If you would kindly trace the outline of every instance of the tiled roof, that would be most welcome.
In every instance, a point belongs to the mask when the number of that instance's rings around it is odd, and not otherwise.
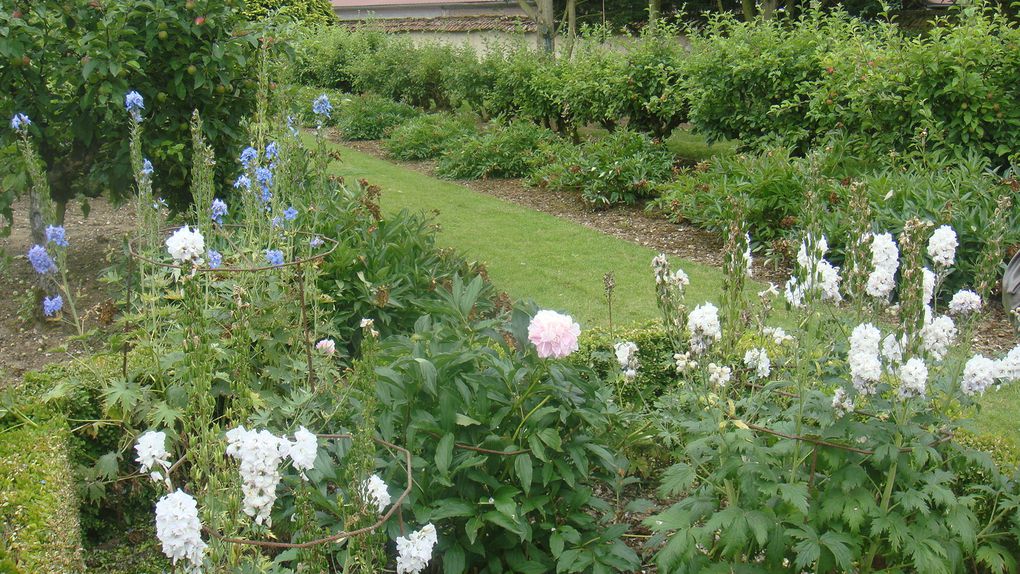
[[[392,6],[427,6],[455,4],[505,4],[507,0],[331,0],[332,4],[334,8],[353,8],[370,9],[375,7]]]
[[[343,24],[352,27],[364,26],[389,32],[472,32],[477,31],[534,32],[537,28],[533,20],[521,17],[488,15],[489,16],[456,16],[429,18],[384,18],[369,20],[343,22]]]

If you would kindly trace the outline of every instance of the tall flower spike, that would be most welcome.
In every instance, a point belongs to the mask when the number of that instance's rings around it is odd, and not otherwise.
[[[144,109],[144,101],[142,96],[136,91],[129,91],[125,97],[125,108],[135,122],[139,122],[142,120],[141,113]]]

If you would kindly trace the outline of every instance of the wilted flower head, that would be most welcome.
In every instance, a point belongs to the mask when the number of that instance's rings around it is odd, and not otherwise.
[[[314,113],[325,118],[329,118],[333,109],[333,108],[326,94],[322,94],[313,101],[312,109]]]
[[[427,566],[432,556],[432,551],[438,540],[435,528],[430,522],[420,530],[412,533],[406,537],[400,537],[396,538],[397,558],[397,574],[420,574]]]
[[[332,356],[335,352],[335,341],[331,339],[326,338],[321,340],[317,342],[315,346],[318,351],[328,356]]]
[[[141,113],[144,108],[144,101],[141,95],[136,91],[129,91],[125,97],[125,107],[131,116],[133,120],[137,122],[141,121]]]
[[[51,225],[46,227],[45,232],[47,243],[53,243],[58,246],[63,247],[67,247],[68,243],[66,240],[66,234],[64,226],[53,226]]]
[[[835,390],[833,397],[832,406],[837,417],[842,417],[849,413],[854,411],[855,408],[853,400],[841,386]]]
[[[529,325],[528,332],[529,341],[535,345],[539,358],[564,358],[579,348],[577,339],[580,333],[580,326],[568,315],[561,314],[550,310],[540,310],[532,319]]]
[[[687,328],[691,338],[690,343],[692,352],[698,355],[703,354],[713,343],[722,339],[721,326],[718,315],[718,308],[711,303],[707,302],[698,306],[689,314]]]
[[[44,247],[40,245],[34,245],[29,251],[27,256],[30,263],[36,272],[40,274],[47,274],[57,271],[57,267]]]
[[[944,268],[953,265],[955,258],[955,254],[958,244],[957,235],[953,228],[947,225],[943,225],[935,229],[927,245],[927,252],[937,266]]]
[[[166,245],[169,253],[174,260],[180,263],[191,263],[195,265],[201,264],[203,255],[205,250],[204,238],[197,229],[192,230],[186,225],[173,233],[166,241]]]
[[[980,311],[982,306],[982,301],[980,296],[975,292],[968,290],[960,290],[954,295],[949,304],[949,313],[955,315],[968,315]]]
[[[47,317],[55,316],[63,307],[63,301],[61,295],[55,295],[51,297],[45,297],[42,303],[44,315]]]
[[[22,113],[16,113],[12,118],[10,124],[12,129],[16,132],[21,133],[27,131],[27,127],[32,123],[28,116]]]
[[[683,353],[678,353],[674,354],[674,363],[678,374],[682,374],[690,370],[696,369],[698,365],[697,361],[693,360],[691,352],[687,352]]]
[[[198,515],[197,504],[194,498],[179,489],[164,496],[157,503],[155,509],[157,538],[161,541],[163,553],[176,565],[179,560],[188,560],[188,567],[193,572],[200,572],[207,545],[201,538],[202,526]]]

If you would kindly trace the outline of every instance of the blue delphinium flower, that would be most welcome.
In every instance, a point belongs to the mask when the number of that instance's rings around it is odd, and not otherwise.
[[[266,211],[271,211],[271,206],[267,205],[271,202],[273,195],[269,188],[263,188],[263,189],[260,195],[260,199],[262,203],[266,205]]]
[[[168,204],[167,204],[166,200],[160,197],[155,200],[152,205],[153,209],[158,211],[162,209],[168,208]]]
[[[248,170],[252,164],[258,160],[258,152],[254,148],[249,146],[245,148],[242,152],[240,156],[240,161],[245,170]]]
[[[265,150],[266,159],[273,160],[277,159],[279,155],[278,151],[278,147],[276,142],[270,142],[267,146]]]
[[[42,274],[50,273],[56,271],[56,266],[44,246],[39,245],[35,245],[28,251],[28,259],[31,264],[37,273]]]
[[[149,159],[145,158],[143,161],[141,172],[144,175],[151,176],[154,171],[153,166]]]
[[[144,110],[144,101],[142,96],[136,91],[131,91],[126,94],[125,99],[125,108],[136,122],[141,121],[141,111]]]
[[[68,243],[66,240],[66,234],[64,226],[52,226],[47,226],[45,231],[47,243],[53,243],[61,247],[67,247]]]
[[[331,104],[326,94],[322,94],[314,100],[312,108],[314,113],[325,118],[329,118],[333,109]]]
[[[223,225],[223,217],[228,214],[228,206],[224,201],[217,198],[212,201],[211,208],[211,219],[219,225]]]
[[[28,116],[22,113],[16,113],[12,118],[10,123],[11,127],[14,131],[19,132],[27,131],[27,127],[32,123]]]
[[[271,228],[275,229],[283,226],[283,222],[281,217],[279,216],[274,216],[271,221]]]
[[[296,138],[299,134],[298,130],[294,126],[294,120],[293,116],[288,116],[286,121],[288,130],[292,136]]]
[[[52,317],[62,309],[63,303],[62,297],[59,294],[52,297],[45,297],[42,303],[43,307],[44,315],[48,317]]]
[[[222,263],[222,255],[217,251],[209,249],[207,253],[208,259],[208,267],[212,269],[216,269],[220,267]]]
[[[273,181],[273,174],[271,170],[263,167],[260,167],[255,170],[255,175],[256,181],[264,187],[268,187],[272,185]]]
[[[284,262],[284,256],[281,250],[267,250],[265,256],[266,262],[273,266],[282,266]]]
[[[234,189],[241,189],[250,190],[251,186],[251,182],[250,178],[246,175],[242,173],[237,179],[234,184]]]
[[[310,248],[318,248],[324,244],[324,240],[319,236],[314,236],[309,242]]]
[[[299,213],[297,209],[292,206],[287,208],[284,212],[284,218],[288,221],[292,221],[296,219]]]

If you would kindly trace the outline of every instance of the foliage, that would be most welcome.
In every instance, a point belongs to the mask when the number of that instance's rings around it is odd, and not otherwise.
[[[554,141],[555,135],[548,130],[525,121],[518,121],[505,125],[493,124],[485,131],[477,135],[467,135],[453,141],[437,164],[437,173],[443,177],[459,179],[477,179],[493,177],[523,177],[533,169],[540,156],[538,150],[541,144]]]
[[[637,556],[619,540],[627,525],[605,525],[608,505],[593,494],[595,481],[615,473],[618,463],[604,439],[610,427],[604,387],[569,364],[539,360],[527,341],[528,312],[515,310],[512,323],[512,339],[504,340],[501,320],[474,320],[474,307],[481,285],[479,278],[467,284],[455,279],[443,314],[421,317],[410,335],[393,339],[382,352],[389,364],[379,369],[380,430],[386,439],[407,444],[427,470],[419,478],[408,508],[418,522],[431,521],[443,524],[440,547],[444,572],[461,573],[484,567],[491,571],[551,571],[574,572],[627,571],[637,567]]]
[[[331,4],[328,0],[245,0],[243,14],[246,19],[254,21],[273,16],[277,16],[298,22],[309,27],[334,23],[337,19]]]
[[[445,110],[451,108],[451,100],[446,88],[446,75],[451,70],[458,68],[465,58],[475,58],[468,48],[455,48],[445,44],[431,43],[414,46],[408,38],[391,38],[372,53],[362,53],[351,62],[350,72],[354,79],[353,88],[362,93],[373,93],[426,110]]]
[[[689,112],[689,100],[682,87],[683,72],[682,61],[687,55],[683,47],[676,39],[679,30],[661,23],[654,27],[644,29],[638,40],[629,45],[625,53],[626,88],[624,92],[624,113],[628,118],[628,128],[648,133],[658,138],[665,138],[681,123],[687,121]]]
[[[393,129],[384,143],[387,153],[394,158],[404,160],[416,160],[436,158],[446,151],[454,140],[472,133],[476,130],[470,119],[450,114],[428,114],[410,120]]]
[[[353,92],[355,79],[351,67],[356,58],[369,58],[389,40],[382,32],[362,28],[352,30],[339,26],[297,30],[292,39],[295,53],[293,71],[296,81],[301,84],[346,92]]]
[[[7,564],[0,558],[0,571],[63,574],[70,574],[82,571],[81,538],[75,489],[67,447],[67,423],[59,416],[31,423],[20,420],[16,423],[5,425],[0,437],[0,516],[3,525],[0,529],[0,539],[10,555]]]
[[[672,177],[673,157],[661,143],[655,143],[643,134],[625,129],[619,129],[601,138],[594,138],[579,146],[560,146],[547,154],[551,161],[537,167],[529,178],[533,184],[555,190],[579,191],[585,202],[598,208],[619,204],[631,204],[654,195],[656,185]]]
[[[350,140],[376,140],[384,138],[396,127],[411,119],[420,115],[419,111],[409,105],[391,100],[385,97],[372,94],[366,94],[343,99],[340,104],[336,124],[342,138]]]
[[[623,406],[634,407],[641,405],[643,400],[649,400],[672,389],[676,382],[672,343],[660,325],[650,324],[615,329],[595,328],[583,332],[579,340],[580,348],[569,360],[581,367],[592,369],[604,380],[611,380],[620,370],[620,366],[614,354],[614,344],[623,341],[630,341],[638,346],[638,360],[641,367],[634,379],[617,383],[619,387],[617,395],[624,399]]]
[[[0,14],[0,26],[9,31],[0,43],[0,86],[10,97],[0,111],[8,116],[20,111],[35,120],[32,129],[40,144],[56,200],[65,201],[79,191],[94,195],[103,189],[129,190],[127,124],[123,120],[124,95],[131,89],[139,91],[155,111],[146,115],[147,129],[146,153],[162,176],[159,193],[178,205],[186,204],[190,155],[178,142],[188,133],[188,120],[197,108],[206,119],[206,136],[221,155],[237,147],[243,135],[235,120],[251,112],[255,94],[250,65],[257,41],[253,34],[241,31],[243,23],[231,0],[205,0],[177,6],[154,2],[69,4],[51,0],[26,4],[25,8]]]

